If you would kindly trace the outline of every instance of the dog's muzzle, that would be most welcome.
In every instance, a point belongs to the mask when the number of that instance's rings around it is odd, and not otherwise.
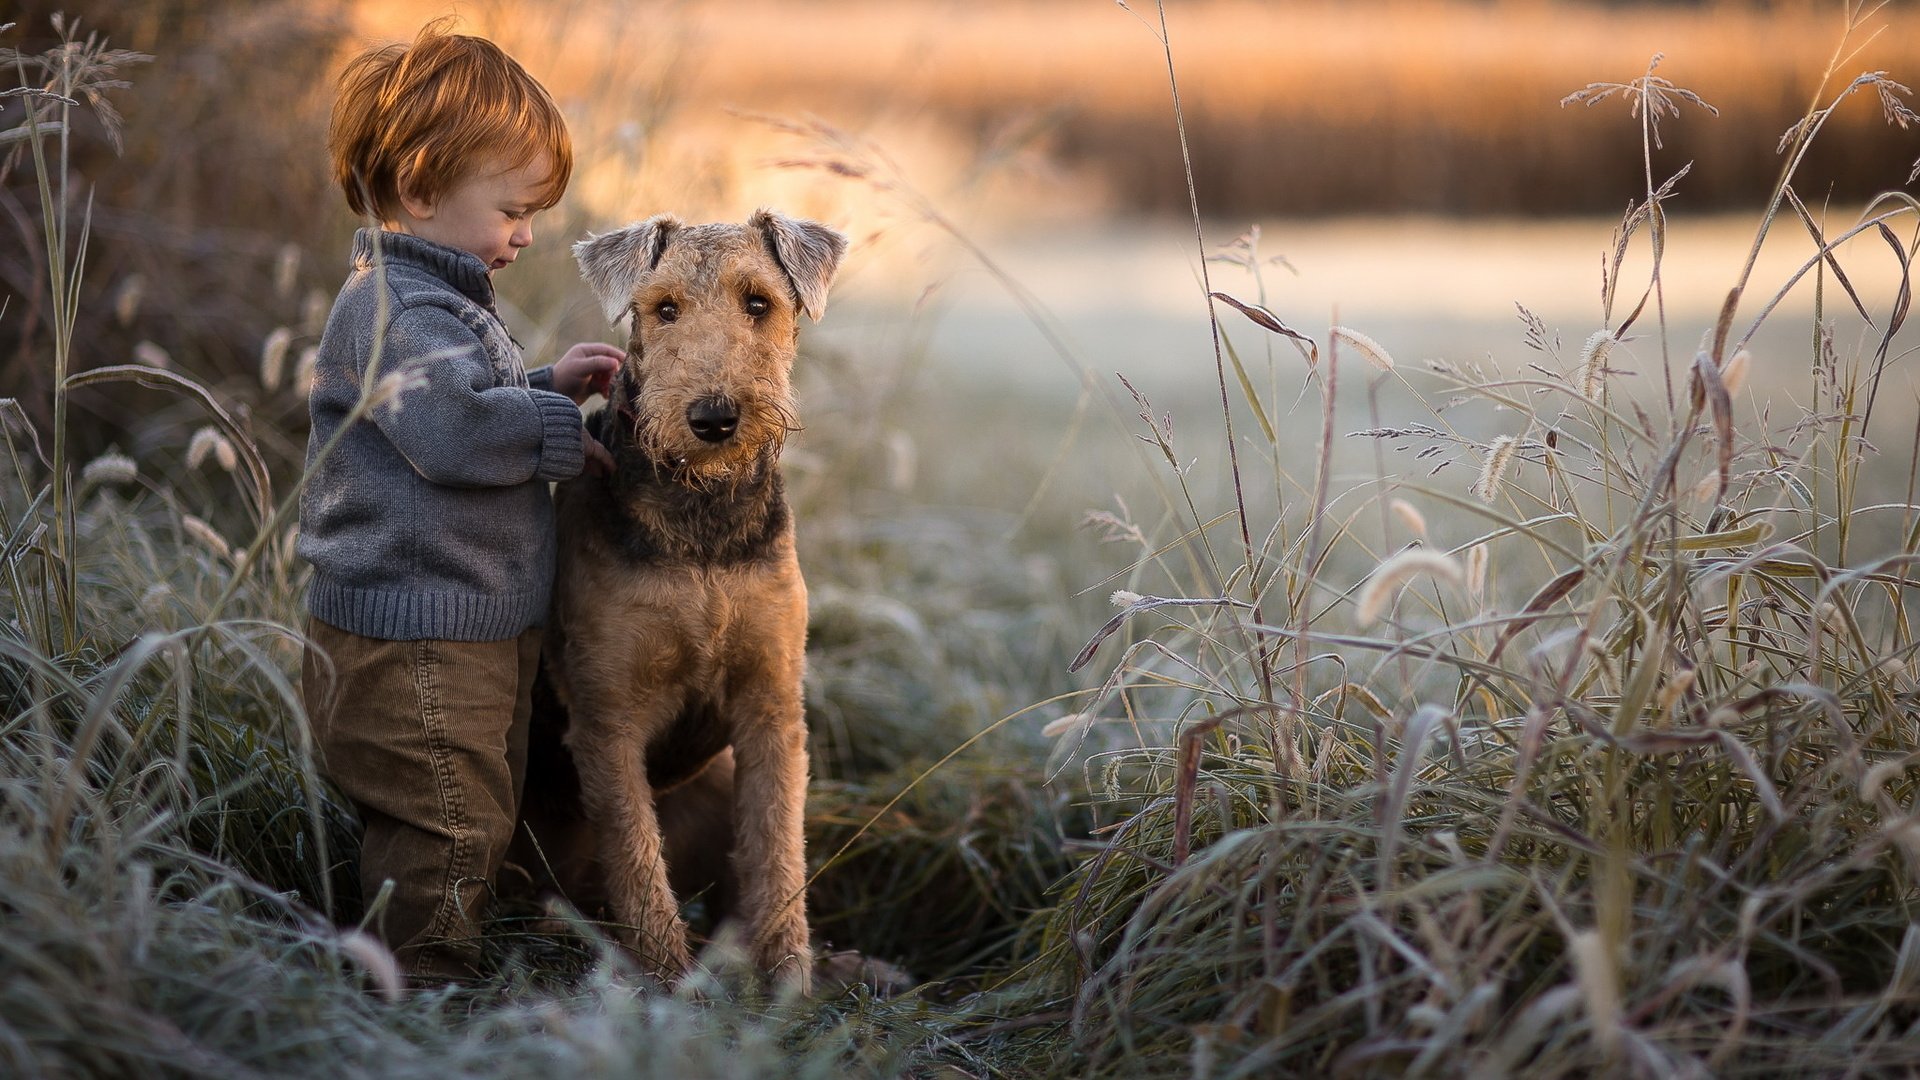
[[[721,443],[732,437],[738,427],[739,409],[734,403],[723,397],[701,399],[687,409],[687,419],[692,432],[702,441],[710,443]]]

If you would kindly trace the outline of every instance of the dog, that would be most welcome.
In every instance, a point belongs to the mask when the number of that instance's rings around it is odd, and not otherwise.
[[[539,848],[516,861],[551,867],[554,884],[583,911],[604,902],[622,943],[654,976],[671,983],[691,967],[689,932],[677,899],[703,892],[708,907],[739,921],[753,963],[781,983],[809,988],[812,964],[806,909],[803,815],[809,765],[803,711],[807,599],[778,461],[785,440],[798,427],[790,379],[802,313],[817,322],[848,241],[828,226],[760,210],[744,224],[686,224],[667,214],[580,241],[573,249],[584,279],[612,321],[630,320],[627,355],[610,388],[608,404],[589,421],[617,464],[610,477],[582,477],[559,485],[556,495],[559,548],[554,605],[544,650],[546,700],[534,719],[523,834]]]

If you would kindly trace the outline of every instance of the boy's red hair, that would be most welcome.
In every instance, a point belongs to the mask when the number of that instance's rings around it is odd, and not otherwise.
[[[352,60],[342,73],[327,136],[332,170],[353,212],[391,221],[403,195],[431,202],[496,158],[506,168],[522,167],[543,154],[551,170],[538,210],[557,204],[570,179],[573,152],[564,119],[544,87],[490,40],[447,32],[452,19],[440,19],[424,27],[411,45],[394,44],[370,49]]]

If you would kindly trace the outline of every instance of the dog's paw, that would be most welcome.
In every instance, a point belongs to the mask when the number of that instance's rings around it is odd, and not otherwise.
[[[688,928],[684,922],[676,917],[671,924],[656,927],[651,930],[630,928],[621,931],[617,936],[620,943],[644,971],[666,986],[673,986],[694,966],[688,942]]]
[[[788,920],[760,936],[752,954],[755,965],[779,986],[798,990],[802,995],[811,993],[814,963],[805,920]]]
[[[793,990],[803,996],[811,994],[813,983],[813,961],[811,949],[803,944],[797,949],[787,949],[776,953],[764,949],[759,959],[759,965],[777,987]]]

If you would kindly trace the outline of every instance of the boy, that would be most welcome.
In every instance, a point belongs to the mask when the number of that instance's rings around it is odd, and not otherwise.
[[[322,334],[310,403],[311,427],[298,552],[314,565],[302,690],[326,772],[357,808],[365,829],[359,880],[368,904],[389,879],[394,887],[379,928],[405,971],[420,983],[475,975],[477,922],[514,829],[524,774],[530,695],[554,571],[554,529],[548,484],[613,464],[584,428],[577,404],[605,389],[624,354],[608,344],[577,344],[549,369],[529,373],[494,307],[491,277],[532,242],[532,216],[558,202],[571,174],[571,146],[565,123],[544,88],[492,42],[448,33],[443,20],[425,27],[413,43],[369,50],[344,70],[328,134],[332,169],[353,211],[380,221],[355,236],[353,267]],[[397,392],[346,427],[371,363]]]

